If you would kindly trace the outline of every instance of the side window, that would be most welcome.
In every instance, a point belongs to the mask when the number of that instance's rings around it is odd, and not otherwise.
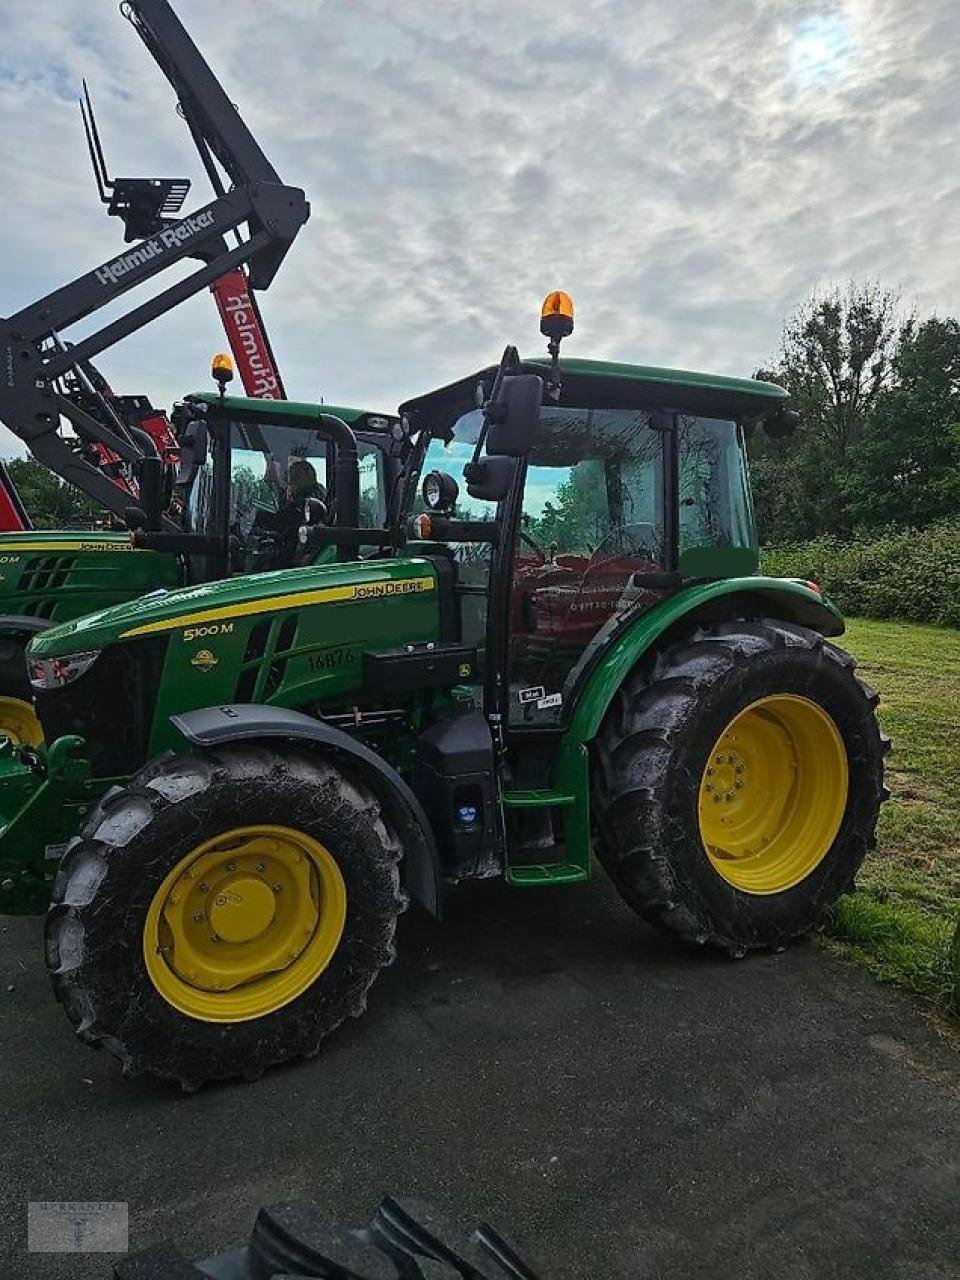
[[[384,463],[382,451],[374,446],[360,443],[359,448],[360,498],[360,526],[366,528],[382,528],[386,520],[386,506],[387,496],[385,486]]]
[[[682,415],[678,418],[680,562],[681,571],[690,576],[724,575],[731,572],[752,572],[758,561],[758,555],[748,473],[740,426],[733,421]]]

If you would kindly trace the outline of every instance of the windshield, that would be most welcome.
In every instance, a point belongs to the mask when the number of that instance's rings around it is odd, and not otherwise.
[[[230,468],[229,519],[234,571],[252,572],[264,569],[289,567],[300,562],[299,529],[305,522],[305,504],[312,499],[323,504],[328,523],[336,519],[336,494],[333,488],[335,448],[324,430],[287,421],[258,422],[245,419],[230,422]],[[358,441],[361,527],[382,528],[386,521],[386,464],[383,450],[374,443]],[[213,533],[214,450],[210,447],[190,486],[185,515],[186,528]]]

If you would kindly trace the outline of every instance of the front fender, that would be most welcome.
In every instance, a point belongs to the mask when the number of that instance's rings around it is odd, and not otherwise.
[[[397,830],[404,848],[403,873],[406,887],[414,898],[438,919],[441,913],[440,870],[438,849],[429,820],[418,799],[399,773],[374,751],[345,732],[325,724],[299,711],[263,704],[232,704],[200,709],[172,716],[171,722],[187,741],[202,747],[216,747],[239,741],[272,738],[305,742],[346,758],[376,794]]]
[[[16,635],[31,636],[52,626],[50,619],[28,615],[0,615],[0,635]]]

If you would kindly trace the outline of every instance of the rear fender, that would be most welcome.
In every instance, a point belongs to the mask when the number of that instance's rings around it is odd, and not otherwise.
[[[752,576],[698,584],[681,589],[640,615],[635,621],[613,631],[607,645],[593,665],[577,695],[576,704],[564,741],[570,738],[579,743],[589,742],[596,734],[607,708],[631,669],[655,646],[672,640],[673,634],[698,621],[715,621],[744,615],[744,611],[798,623],[828,636],[838,636],[845,630],[841,613],[825,596],[800,580]]]
[[[831,637],[844,632],[843,617],[830,600],[801,580],[753,576],[703,583],[683,588],[641,614],[635,621],[612,631],[578,690],[574,710],[557,752],[553,788],[575,795],[576,843],[588,839],[590,782],[589,743],[594,739],[610,704],[632,668],[654,648],[664,646],[693,624],[743,616],[744,611],[794,622]]]
[[[439,857],[435,837],[426,814],[418,799],[397,771],[367,746],[343,732],[298,711],[259,704],[233,704],[200,709],[172,716],[170,720],[185,740],[208,749],[237,742],[277,738],[303,743],[340,757],[362,777],[384,807],[403,844],[402,875],[407,892],[437,919],[441,914],[441,903]]]

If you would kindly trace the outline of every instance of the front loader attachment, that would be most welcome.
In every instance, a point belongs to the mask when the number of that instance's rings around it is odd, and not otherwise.
[[[142,442],[100,421],[63,394],[61,380],[116,343],[245,263],[253,289],[268,287],[310,210],[302,190],[284,185],[166,0],[129,0],[123,11],[172,85],[216,195],[213,201],[176,220],[168,216],[180,195],[173,187],[186,180],[141,180],[175,184],[155,189],[155,234],[8,318],[0,318],[0,420],[27,445],[38,460],[116,515],[124,517],[131,499],[59,433],[64,419],[85,442],[98,441],[134,466],[143,461]],[[199,269],[73,345],[63,337],[65,330],[190,256],[201,261]],[[126,200],[128,229],[144,229],[133,216],[133,192],[128,188],[102,188],[109,201]],[[100,181],[108,178],[92,117],[87,122],[89,143]],[[230,249],[224,237],[235,232],[237,243]],[[220,165],[230,183],[228,188],[216,166]]]

